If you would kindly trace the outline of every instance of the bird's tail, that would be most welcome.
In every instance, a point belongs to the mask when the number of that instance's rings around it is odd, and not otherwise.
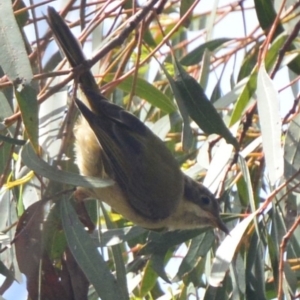
[[[48,15],[47,20],[50,27],[53,33],[54,37],[58,44],[61,50],[65,55],[71,66],[73,68],[86,65],[86,70],[82,71],[77,78],[79,85],[85,96],[92,110],[97,111],[97,104],[95,98],[91,99],[90,92],[96,93],[100,95],[104,98],[101,94],[98,86],[93,75],[90,70],[88,66],[87,61],[83,52],[81,46],[78,41],[74,36],[69,28],[65,22],[53,7],[48,7]]]

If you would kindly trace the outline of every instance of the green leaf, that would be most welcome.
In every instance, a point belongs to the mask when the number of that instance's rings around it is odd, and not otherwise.
[[[156,283],[158,277],[157,272],[156,273],[152,266],[153,265],[152,261],[148,261],[144,269],[143,276],[140,287],[139,291],[139,295],[141,298],[144,297],[152,290]]]
[[[157,46],[157,44],[154,39],[152,35],[152,34],[148,28],[146,31],[145,29],[144,36],[144,41],[149,45],[147,46],[153,47],[153,48]]]
[[[19,83],[24,84],[28,84],[32,81],[33,76],[29,60],[27,54],[25,46],[16,20],[13,12],[12,5],[11,1],[0,1],[0,41],[1,39],[0,48],[0,65],[10,80],[14,82],[18,79]]]
[[[178,280],[182,279],[183,276],[187,273],[191,272],[198,262],[200,258],[205,256],[212,246],[213,242],[214,242],[215,238],[213,231],[208,231],[192,239],[189,247],[188,252],[182,261],[176,276],[175,279]]]
[[[196,1],[194,0],[183,0],[185,1],[180,1],[180,18],[184,17],[183,16],[189,9],[193,4]],[[184,20],[186,21],[182,24],[186,27],[188,27],[190,25],[190,21],[191,17],[188,18]]]
[[[38,110],[37,95],[35,90],[30,85],[26,84],[19,87],[19,88],[15,89],[15,93],[18,104],[21,112],[22,118],[27,134],[32,145],[36,152],[40,151],[39,150],[38,137],[39,120],[38,122]]]
[[[264,262],[263,249],[262,244],[260,239],[255,232],[252,237],[250,241],[250,245],[247,252],[246,267],[246,299],[266,299],[265,294],[265,287],[264,285],[265,281]],[[271,297],[267,299],[272,299]],[[262,227],[262,225],[259,226]]]
[[[255,66],[243,89],[236,102],[232,113],[230,122],[228,126],[231,126],[240,120],[242,115],[247,107],[256,89],[257,85],[257,77],[258,71],[256,66]],[[265,61],[265,67],[268,72],[273,66],[277,59],[278,53],[286,40],[287,36],[285,35],[281,35],[276,39],[267,53]]]
[[[127,296],[122,294],[113,275],[111,273],[103,258],[100,254],[98,250],[86,231],[84,230],[83,226],[80,222],[74,209],[70,202],[70,199],[63,199],[59,202],[63,227],[69,247],[75,259],[88,279],[95,288],[99,296],[102,300],[121,299],[127,299]]]
[[[229,125],[230,126],[234,125],[236,122],[240,121],[240,119],[250,101],[250,100],[256,89],[257,77],[257,72],[256,67],[252,72],[249,79],[246,84],[242,91],[243,92],[239,95],[234,107]]]
[[[101,179],[92,177],[84,176],[77,174],[69,172],[62,171],[48,164],[36,155],[30,144],[26,144],[23,148],[21,155],[22,160],[25,165],[30,169],[42,176],[50,179],[57,182],[68,184],[74,186],[79,186],[89,188],[98,188],[110,186],[115,183],[110,179]]]
[[[192,146],[193,142],[193,135],[192,130],[190,126],[190,120],[188,112],[185,105],[184,104],[184,100],[181,96],[180,92],[175,81],[170,75],[166,69],[162,65],[162,67],[171,87],[171,88],[176,99],[179,110],[183,121],[182,138],[183,149],[188,152]]]
[[[255,45],[245,56],[241,67],[238,75],[237,82],[239,82],[244,78],[250,75],[256,64],[259,50],[259,46],[262,44],[260,43],[257,45],[256,43]]]
[[[166,254],[169,248],[177,245],[195,237],[199,235],[204,232],[211,230],[207,228],[200,228],[202,229],[186,230],[180,230],[169,232],[164,233],[160,233],[149,231],[148,242],[140,251],[139,254],[143,255],[152,254],[159,254],[161,253]]]
[[[256,0],[254,1],[255,5],[255,8],[256,12],[261,28],[265,31],[266,35],[267,35],[276,18],[277,14],[274,7],[274,1],[270,0]],[[294,72],[299,75],[300,73],[300,55],[298,55],[293,61],[288,64],[288,67]],[[273,40],[282,33],[284,32],[284,29],[280,21],[277,26],[273,36],[272,39]],[[298,50],[296,46],[292,44],[287,48],[287,52]]]
[[[0,134],[0,141],[4,141],[5,142],[13,145],[17,145],[22,146],[26,144],[26,141],[24,140],[17,139],[11,138],[7,136],[5,136]]]
[[[165,254],[163,253],[156,253],[158,254],[153,254],[150,261],[152,265],[152,267],[155,271],[162,279],[168,283],[171,283],[166,273],[165,268]],[[169,253],[171,252],[169,251],[168,251]]]
[[[140,236],[146,232],[147,232],[147,230],[141,227],[137,226],[131,226],[133,227],[128,227],[112,229],[103,229],[100,234],[101,236],[101,240],[96,241],[99,242],[99,247],[103,247],[112,246],[129,241]],[[99,233],[95,233],[95,238],[99,238]]]
[[[15,16],[18,23],[21,28],[25,26],[28,21],[30,17],[29,12],[24,2],[25,1],[18,1],[18,2],[14,4],[14,11],[21,10],[22,10],[21,14],[20,12]]]
[[[208,134],[212,134],[213,133],[221,135],[226,141],[226,142],[231,144],[237,149],[239,148],[237,141],[225,124],[211,102],[209,101],[202,88],[193,77],[191,77],[175,59],[175,64],[177,71],[177,77],[175,81],[176,86],[176,90],[173,91],[175,96],[176,100],[179,99],[184,102],[186,109],[191,117],[204,132]]]
[[[199,46],[187,54],[187,55],[180,59],[180,63],[185,66],[189,66],[200,63],[202,59],[204,53],[207,48],[210,52],[215,50],[225,43],[231,40],[232,39],[226,38],[220,38],[218,39],[212,40],[205,43]]]
[[[295,174],[299,171],[300,167],[300,114],[298,114],[291,122],[287,132],[285,141],[284,150],[284,175],[286,180],[288,180]],[[294,191],[300,193],[299,183],[300,185],[300,174],[293,179],[293,180],[288,183],[288,187],[291,188],[298,186]]]
[[[143,79],[138,77],[136,80],[135,91],[135,95],[148,101],[152,105],[162,110],[167,113],[171,113],[176,111],[176,107],[174,103],[163,93],[154,86]],[[118,85],[118,88],[128,93],[132,91],[134,77],[130,76],[121,81]],[[104,79],[108,82],[113,80],[114,76],[113,74],[107,74]]]
[[[268,31],[270,29],[276,18],[277,14],[274,8],[272,0],[254,0],[255,5],[255,9],[257,16],[259,22],[261,27],[264,31]],[[280,22],[276,29],[274,36],[274,38],[284,31],[283,27],[282,26]]]

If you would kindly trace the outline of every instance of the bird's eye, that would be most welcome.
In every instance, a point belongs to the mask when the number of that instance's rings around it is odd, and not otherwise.
[[[202,196],[201,199],[203,205],[208,205],[210,202],[210,198],[206,196]]]

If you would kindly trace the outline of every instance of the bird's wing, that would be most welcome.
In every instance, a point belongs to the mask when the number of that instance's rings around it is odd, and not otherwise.
[[[101,93],[90,70],[86,68],[85,73],[81,73],[78,77],[79,84],[85,95],[89,108],[77,99],[76,104],[84,117],[90,125],[103,149],[109,165],[110,174],[119,185],[131,206],[142,215],[152,220],[163,219],[169,216],[176,208],[183,195],[183,175],[175,159],[160,139],[156,136],[137,118],[120,107],[109,102]],[[48,22],[59,45],[73,68],[86,64],[86,60],[79,44],[62,18],[53,8],[48,8]]]
[[[119,185],[126,196],[126,198],[132,207],[142,215],[153,220],[163,219],[169,216],[176,208],[178,203],[183,195],[183,175],[179,168],[178,164],[170,152],[161,140],[150,131],[138,118],[119,107],[107,101],[98,101],[102,111],[101,116],[96,115],[84,105],[81,101],[77,100],[76,103],[81,112],[92,128],[109,162],[110,168],[114,174],[110,174]],[[88,97],[99,97],[99,95],[92,92]]]

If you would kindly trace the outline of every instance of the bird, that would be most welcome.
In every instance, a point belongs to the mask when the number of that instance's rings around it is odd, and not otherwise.
[[[217,228],[228,234],[228,230],[221,218],[218,200],[205,186],[184,174],[175,158],[162,140],[158,137],[142,122],[135,116],[123,108],[107,100],[101,92],[91,72],[81,46],[63,19],[54,8],[49,6],[47,20],[56,41],[73,69],[81,66],[85,69],[75,77],[83,94],[83,99],[74,99],[81,114],[74,128],[76,161],[80,174],[100,178],[111,178],[115,184],[106,187],[87,189],[78,187],[83,193],[106,203],[114,210],[135,224],[151,230],[179,230],[209,227]]]

